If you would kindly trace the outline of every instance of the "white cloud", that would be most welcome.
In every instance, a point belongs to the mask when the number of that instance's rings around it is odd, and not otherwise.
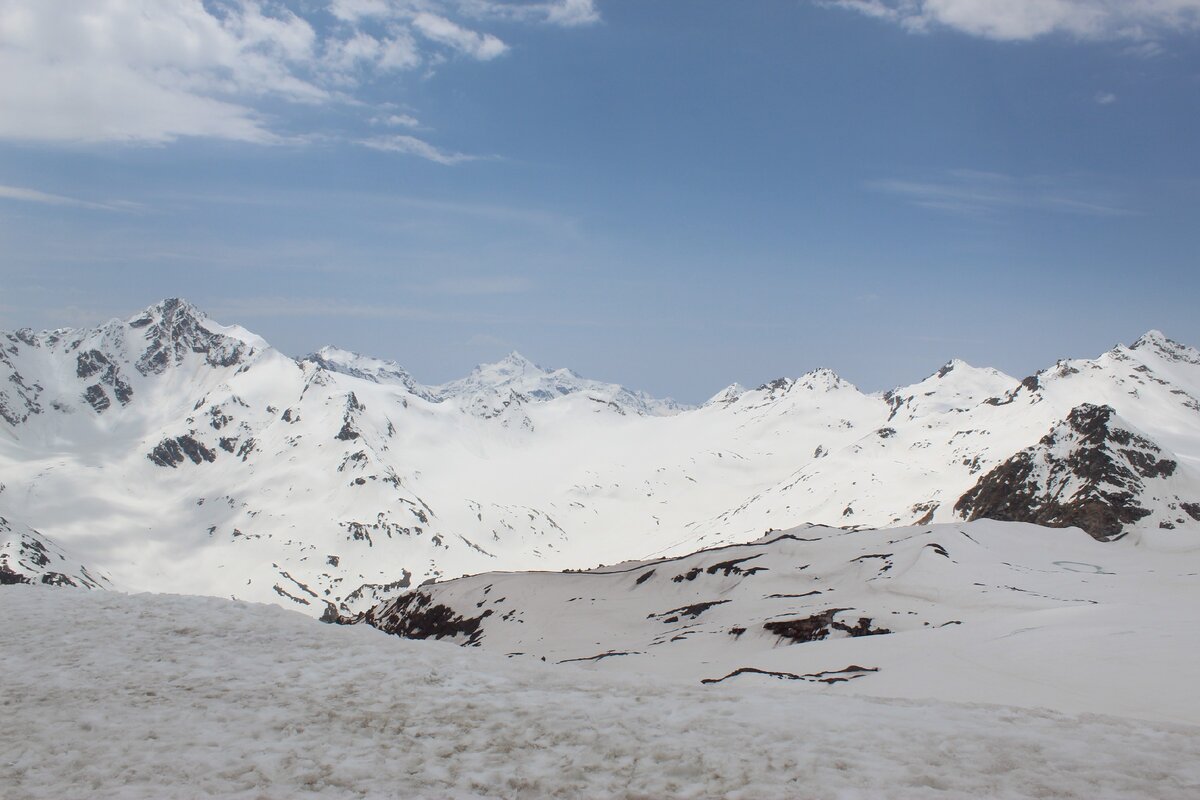
[[[435,65],[456,54],[487,62],[505,53],[509,46],[493,34],[462,24],[461,19],[578,25],[598,20],[591,0],[510,3],[497,0],[61,0],[0,0],[0,139],[48,142],[122,142],[160,145],[188,135],[268,144],[299,139],[281,127],[287,104],[363,106],[364,88],[381,84],[396,73]]]
[[[369,34],[359,31],[349,38],[337,40],[332,40],[326,44],[325,61],[330,67],[339,72],[348,72],[354,70],[361,64],[369,64],[375,62],[379,59],[383,46],[379,40]]]
[[[599,14],[595,7],[593,0],[564,0],[560,2],[544,4],[547,22],[567,26],[574,26],[592,24],[599,21]]]
[[[362,140],[358,143],[364,146],[375,150],[413,155],[440,164],[450,166],[470,161],[478,160],[479,157],[453,152],[446,152],[419,138],[407,135],[392,135]]]
[[[1097,92],[1094,98],[1095,102],[1100,105],[1109,105],[1115,103],[1118,99],[1116,94],[1109,92]]]
[[[414,28],[427,38],[483,61],[498,57],[507,51],[508,46],[498,38],[490,34],[484,34],[465,28],[442,16],[426,12],[422,12],[416,15],[412,21]]]
[[[391,3],[386,0],[332,0],[329,6],[330,12],[341,21],[353,23],[365,18],[379,18],[391,16],[393,11]]]
[[[1147,43],[1166,33],[1200,30],[1200,0],[826,0],[827,4],[848,8],[899,24],[910,30],[923,32],[941,26],[989,39],[1009,41],[1028,40],[1051,34],[1064,34],[1080,40],[1128,40]]]
[[[379,120],[388,126],[414,128],[420,127],[420,122],[416,117],[406,114],[391,114]]]

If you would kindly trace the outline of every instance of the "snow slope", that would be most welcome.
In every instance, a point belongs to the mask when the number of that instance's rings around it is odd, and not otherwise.
[[[112,588],[111,581],[102,573],[89,571],[87,567],[37,531],[0,516],[0,585],[38,583],[56,586],[70,586],[89,589]]]
[[[1186,547],[1200,531],[1200,444],[1200,353],[1154,332],[1092,360],[1063,362],[1023,381],[955,361],[913,386],[867,395],[825,368],[746,389],[734,385],[694,410],[562,370],[544,370],[516,354],[443,386],[424,386],[398,365],[328,347],[297,361],[240,327],[220,325],[183,300],[169,300],[95,329],[0,333],[0,515],[29,524],[91,569],[126,589],[207,594],[282,603],[312,615],[356,613],[424,581],[489,570],[578,568],[758,538],[764,530],[809,522],[864,528],[952,522],[977,510],[960,504],[989,474],[1064,425],[1085,404],[1114,411],[1106,436],[1132,429],[1173,473],[1165,479],[1139,479],[1125,505],[1148,512],[1120,525],[1123,547],[1162,540]],[[1076,458],[1064,451],[1061,469],[1041,468],[1027,494],[1041,503],[1063,485],[1084,492],[1079,502],[1110,504],[1113,487],[1074,473]],[[1124,445],[1081,437],[1074,453],[1118,453]]]
[[[1200,615],[1200,546],[1181,551],[1103,544],[1076,528],[1050,529],[1030,524],[980,521],[855,532],[813,525],[769,534],[754,542],[706,550],[683,557],[629,563],[578,573],[488,573],[426,586],[370,610],[360,621],[409,638],[437,638],[519,658],[580,665],[607,672],[660,674],[677,680],[768,683],[838,684],[851,694],[977,701],[1200,723],[1200,697],[1192,688]]]
[[[13,586],[0,591],[0,696],[4,697],[5,723],[0,729],[0,785],[9,800],[91,797],[122,798],[479,798],[605,797],[618,798],[1180,798],[1200,795],[1200,737],[1195,726],[994,706],[845,697],[846,684],[678,685],[499,658],[435,643],[402,641],[369,628],[322,625],[284,609],[209,598],[126,595]]]

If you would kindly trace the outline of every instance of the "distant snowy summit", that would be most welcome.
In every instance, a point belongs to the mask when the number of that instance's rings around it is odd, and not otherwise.
[[[587,379],[567,368],[545,369],[514,350],[499,362],[477,365],[468,376],[440,385],[427,386],[419,383],[400,365],[332,347],[326,347],[300,360],[326,369],[379,383],[389,383],[402,386],[412,393],[431,402],[456,400],[463,409],[485,409],[511,398],[521,402],[542,402],[574,394],[584,394],[594,399],[634,413],[658,416],[670,415],[690,408],[669,398],[661,399],[616,384]]]

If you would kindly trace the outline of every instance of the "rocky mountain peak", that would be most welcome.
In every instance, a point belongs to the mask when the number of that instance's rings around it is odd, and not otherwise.
[[[148,308],[126,322],[130,328],[142,331],[147,345],[135,362],[136,369],[143,375],[160,374],[170,367],[180,365],[189,353],[201,354],[210,367],[227,367],[239,363],[253,351],[252,347],[242,340],[213,331],[207,323],[208,317],[193,305],[178,298],[168,298]]]
[[[827,390],[839,387],[846,383],[836,372],[829,368],[819,367],[808,372],[801,376],[797,382],[806,388]]]
[[[1159,330],[1152,329],[1144,334],[1130,346],[1128,350],[1153,352],[1170,361],[1181,362],[1193,364],[1200,364],[1200,351],[1169,338]]]
[[[1122,421],[1111,406],[1085,403],[1076,407],[1034,446],[1022,450],[983,476],[977,484],[959,499],[954,509],[969,520],[982,518],[1028,522],[1053,527],[1078,526],[1100,541],[1113,540],[1127,532],[1127,527],[1157,512],[1200,506],[1170,495],[1160,484],[1176,473],[1178,462],[1165,456],[1163,448]],[[1160,527],[1174,527],[1175,522],[1167,513],[1160,522]]]

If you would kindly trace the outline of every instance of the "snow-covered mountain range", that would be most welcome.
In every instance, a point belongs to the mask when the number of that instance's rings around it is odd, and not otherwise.
[[[244,328],[218,324],[184,301],[167,300],[130,317],[90,329],[0,333],[0,572],[9,580],[60,580],[144,590],[219,595],[281,603],[315,615],[357,613],[430,579],[501,569],[567,569],[639,558],[681,555],[805,523],[864,528],[936,524],[983,518],[1081,526],[1098,539],[1186,546],[1200,531],[1200,352],[1153,332],[1091,360],[1063,361],[1023,381],[955,360],[915,385],[867,395],[826,369],[750,389],[733,385],[696,409],[560,370],[544,370],[516,354],[442,386],[425,386],[394,363],[331,348],[294,360]],[[60,557],[61,565],[38,563],[29,541]]]

